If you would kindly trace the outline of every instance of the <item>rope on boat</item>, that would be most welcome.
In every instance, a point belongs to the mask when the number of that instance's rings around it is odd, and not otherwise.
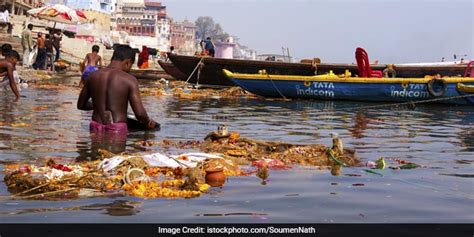
[[[267,78],[270,79],[271,82],[274,88],[275,88],[282,98],[286,100],[287,99],[283,94],[276,86],[269,74],[267,72]]]
[[[199,83],[202,67],[203,69],[204,64],[201,62],[199,62],[198,65],[197,79],[196,83],[195,88],[199,88]]]
[[[343,111],[358,110],[364,110],[381,108],[390,107],[395,107],[407,105],[414,107],[417,104],[422,104],[427,103],[444,101],[456,99],[460,99],[470,97],[474,97],[474,94],[467,94],[463,95],[448,97],[438,98],[416,101],[412,101],[397,103],[380,104],[374,105],[355,107],[350,107],[335,109],[329,109],[312,112],[312,114],[324,113],[333,112]],[[225,118],[224,119],[244,117],[258,117],[262,113],[255,113],[251,112],[247,113],[229,114],[220,114],[216,115],[202,114],[185,114],[181,113],[174,113],[181,117],[209,117],[217,119]],[[297,111],[280,111],[282,112],[274,111],[269,111],[273,115],[280,115],[293,114]]]
[[[196,66],[192,72],[189,76],[187,80],[185,82],[187,85],[189,81],[194,74],[195,72],[200,66],[204,58],[205,57],[201,57],[200,61],[198,62]]]

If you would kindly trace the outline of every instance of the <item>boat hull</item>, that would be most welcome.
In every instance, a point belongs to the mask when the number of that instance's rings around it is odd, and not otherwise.
[[[423,101],[435,99],[434,103],[460,104],[472,104],[472,99],[474,96],[445,100],[440,98],[457,97],[465,95],[457,90],[456,85],[461,82],[467,85],[474,85],[474,78],[454,78],[446,79],[447,85],[445,93],[441,96],[437,97],[432,95],[428,90],[428,82],[432,79],[418,78],[343,78],[318,76],[310,77],[264,75],[236,74],[229,72],[225,72],[229,79],[233,81],[241,87],[250,92],[264,97],[333,100],[371,101],[374,102],[396,102]]]
[[[225,69],[232,71],[243,73],[257,73],[263,69],[272,74],[295,75],[308,75],[306,76],[314,75],[314,68],[311,64],[261,61],[228,59],[205,57],[204,58],[192,56],[187,56],[170,54],[169,57],[173,64],[188,77],[193,74],[189,80],[190,83],[197,84],[204,84],[226,86],[235,86],[235,83],[227,79],[222,70]],[[195,68],[201,61],[203,65],[199,70]],[[198,73],[199,75],[199,81],[198,78]]]
[[[317,74],[324,74],[332,71],[337,74],[343,74],[347,69],[354,75],[358,74],[358,69],[356,64],[337,64],[333,63],[321,64],[314,66],[310,63],[293,63],[269,61],[242,60],[205,57],[187,56],[182,55],[170,54],[169,58],[178,69],[186,75],[186,79],[192,74],[189,82],[194,84],[198,83],[203,84],[229,86],[234,86],[235,83],[227,79],[222,71],[224,69],[234,72],[249,74],[258,74],[260,70],[264,70],[270,74],[290,75],[311,76]],[[426,75],[432,75],[439,74],[442,76],[455,76],[462,75],[466,67],[466,64],[461,65],[454,64],[450,65],[394,65],[397,77],[408,78],[420,78]],[[384,70],[387,66],[382,64],[380,65],[372,65],[372,70]],[[201,69],[196,69],[199,62],[203,63]],[[198,79],[198,70],[199,72],[199,82]]]
[[[456,87],[457,90],[459,94],[464,95],[473,95],[472,97],[466,97],[466,99],[469,103],[474,104],[474,89],[474,85],[466,85],[462,83],[458,83]]]
[[[185,81],[187,78],[185,74],[183,73],[176,67],[170,62],[158,61],[159,64],[165,72],[175,79],[178,80]]]
[[[156,80],[162,78],[168,79],[172,79],[169,74],[164,71],[160,70],[150,69],[145,70],[139,69],[132,69],[130,73],[130,74],[134,76],[138,79]]]

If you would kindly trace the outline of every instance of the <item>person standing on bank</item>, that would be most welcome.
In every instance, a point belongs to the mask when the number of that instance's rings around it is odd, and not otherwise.
[[[33,45],[32,34],[31,30],[33,29],[33,25],[32,24],[28,24],[27,28],[24,29],[21,35],[22,38],[21,41],[22,46],[23,50],[23,66],[25,67],[29,67],[29,57],[31,50],[32,52]]]
[[[46,60],[45,64],[47,69],[49,64],[52,72],[54,68],[54,62],[53,39],[52,40],[53,36],[51,34],[47,34],[46,37],[45,45],[46,51]]]
[[[55,48],[56,53],[55,57],[55,61],[58,61],[60,58],[60,43],[62,39],[61,33],[54,33],[54,31],[52,35],[54,50]]]
[[[33,68],[36,70],[44,70],[46,61],[46,57],[47,55],[46,51],[45,38],[44,40],[43,35],[40,31],[38,34],[37,42],[37,46],[38,52],[37,54],[35,63],[33,64]]]

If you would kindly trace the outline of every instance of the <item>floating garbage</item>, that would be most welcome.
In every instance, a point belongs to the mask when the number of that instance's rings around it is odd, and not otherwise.
[[[397,168],[402,169],[413,169],[421,167],[420,165],[413,163],[410,163],[403,165]]]
[[[160,153],[113,154],[105,150],[97,151],[103,160],[69,164],[60,164],[51,159],[43,165],[22,165],[15,167],[9,167],[4,178],[6,184],[13,198],[47,198],[51,197],[68,198],[76,198],[89,195],[94,197],[102,195],[130,195],[145,198],[190,198],[197,197],[211,187],[220,187],[225,185],[227,177],[247,175],[255,172],[265,185],[268,180],[270,169],[283,170],[289,169],[293,165],[311,165],[321,167],[329,167],[336,163],[328,157],[328,147],[318,144],[301,145],[278,142],[262,141],[241,137],[239,133],[228,131],[227,127],[221,125],[218,130],[209,134],[204,141],[177,141],[165,140],[158,142],[137,142],[136,145],[147,146],[160,146],[166,150],[173,146],[182,149],[191,149],[201,151],[172,155]],[[360,162],[353,152],[345,150],[344,154],[336,154],[338,160],[349,166],[356,165]],[[240,165],[250,165],[256,170],[249,172],[240,170]]]
[[[281,170],[286,170],[291,168],[283,162],[283,161],[275,159],[262,159],[264,160],[259,160],[252,162],[252,166],[254,166],[260,169],[261,168],[265,167],[270,169]]]
[[[382,157],[380,158],[374,162],[375,161],[367,161],[366,166],[367,167],[373,169],[385,169],[386,167],[386,162],[384,158]]]
[[[375,164],[376,162],[376,167],[374,168],[379,169],[385,169],[386,165],[385,159],[382,157],[380,158],[377,160],[376,160]]]
[[[4,180],[14,198],[74,197],[84,196],[84,193],[92,193],[96,196],[105,195],[113,192],[145,198],[188,198],[197,197],[211,186],[223,186],[226,176],[241,175],[239,167],[231,161],[226,160],[220,155],[194,152],[172,156],[168,156],[159,153],[147,154],[124,154],[111,156],[104,151],[99,151],[110,158],[99,161],[70,164],[57,164],[52,160],[48,160],[45,166],[27,165],[12,167],[8,170]],[[213,180],[205,174],[213,171],[219,171],[222,178]],[[204,175],[210,184],[205,183]]]
[[[267,181],[269,177],[269,173],[268,166],[262,166],[264,167],[259,167],[257,171],[256,176],[262,180],[261,184],[264,185],[268,184],[267,183]]]

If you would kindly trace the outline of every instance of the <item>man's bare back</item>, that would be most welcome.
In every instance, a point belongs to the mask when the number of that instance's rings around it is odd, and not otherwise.
[[[94,52],[92,53],[88,53],[86,56],[85,61],[85,65],[96,66],[102,66],[102,60],[101,56]]]
[[[136,118],[149,129],[155,128],[158,124],[149,118],[142,104],[137,79],[128,73],[133,65],[135,54],[128,45],[123,51],[115,51],[110,65],[106,68],[101,69],[90,74],[80,94],[77,105],[78,109],[83,110],[93,110],[92,120],[100,125],[107,125],[127,122],[127,115],[128,103],[130,103]],[[88,102],[92,97],[92,103]]]

